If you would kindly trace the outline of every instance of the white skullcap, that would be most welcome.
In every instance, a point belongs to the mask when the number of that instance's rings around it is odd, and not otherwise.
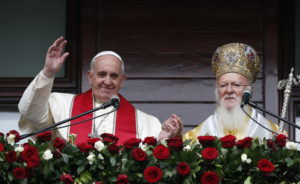
[[[121,64],[121,68],[122,72],[123,75],[125,71],[124,67],[124,63],[121,57],[116,52],[110,51],[103,51],[101,52],[100,52],[94,56],[94,57],[91,61],[90,65],[90,69],[92,70],[94,63],[96,59],[97,58],[104,55],[111,55],[116,57],[120,60]]]
[[[101,52],[100,52],[95,56],[94,57],[91,62],[92,62],[97,58],[104,55],[112,55],[116,57],[123,63],[123,61],[121,57],[115,52],[111,51],[103,51]]]

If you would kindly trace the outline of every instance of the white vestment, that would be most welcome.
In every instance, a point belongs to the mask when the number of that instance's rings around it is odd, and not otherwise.
[[[21,116],[19,123],[20,130],[25,133],[30,133],[71,117],[72,105],[74,94],[60,93],[51,93],[54,78],[47,78],[40,72],[26,89],[18,105]],[[161,131],[161,124],[159,120],[153,116],[136,109],[136,118],[137,138],[141,138],[142,140],[146,137],[151,136],[158,138],[159,134]],[[92,133],[99,135],[103,133],[115,133],[115,112],[95,119],[93,121]],[[69,127],[58,129],[59,136],[67,139],[69,132]],[[93,118],[113,110],[113,106],[108,108],[99,110],[93,113]],[[98,107],[102,104],[94,101],[94,108]],[[60,126],[71,124],[69,122]]]
[[[223,129],[220,123],[218,122],[216,113],[214,113],[214,114],[208,117],[205,121],[195,128],[189,131],[184,135],[184,139],[190,139],[197,140],[198,135],[199,136],[203,136],[208,135],[213,136],[222,137],[227,135]],[[245,129],[244,134],[239,136],[235,135],[238,139],[242,139],[246,137],[250,137],[255,138],[259,137],[261,139],[265,138],[268,139],[272,137],[272,132],[269,132],[271,131],[265,129],[256,123],[251,119],[249,117],[248,125]],[[258,113],[252,107],[252,110],[251,117],[264,126],[269,129],[275,132],[279,131],[278,130],[278,126],[272,122],[263,117],[262,115]]]

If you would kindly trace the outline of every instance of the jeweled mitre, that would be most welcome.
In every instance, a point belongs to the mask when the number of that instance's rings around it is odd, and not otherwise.
[[[213,55],[212,60],[212,69],[217,78],[223,74],[232,72],[241,74],[247,78],[247,79],[253,83],[256,79],[259,72],[260,66],[260,60],[256,52],[251,46],[241,43],[230,43],[217,48]]]

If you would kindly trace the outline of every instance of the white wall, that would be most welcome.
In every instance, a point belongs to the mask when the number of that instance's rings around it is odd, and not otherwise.
[[[0,132],[4,133],[5,134],[9,132],[11,130],[15,130],[19,132],[21,136],[23,133],[19,130],[18,125],[18,121],[20,117],[20,116],[19,112],[15,112],[11,111],[12,112],[0,112]],[[21,140],[20,143],[28,142],[27,141],[27,139],[23,139],[25,140]]]

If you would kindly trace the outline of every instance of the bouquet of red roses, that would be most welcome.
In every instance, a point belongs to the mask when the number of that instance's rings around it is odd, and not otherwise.
[[[230,183],[294,183],[300,181],[300,154],[293,142],[287,142],[286,135],[278,135],[268,140],[260,140],[249,137],[237,141],[235,136],[229,135],[219,138],[212,136],[199,136],[197,141],[187,140],[183,141],[181,137],[172,138],[159,142],[153,137],[148,137],[143,140],[136,138],[131,138],[125,141],[123,145],[118,145],[118,137],[111,134],[102,134],[100,138],[90,138],[85,142],[75,145],[75,136],[71,136],[69,141],[53,136],[51,131],[38,134],[35,142],[30,140],[24,144],[17,144],[21,137],[17,131],[12,130],[5,135],[0,132],[0,183],[66,183],[92,183],[96,184],[113,183],[121,184],[134,183],[172,183],[176,184],[187,183],[193,184],[198,183],[207,184]]]

